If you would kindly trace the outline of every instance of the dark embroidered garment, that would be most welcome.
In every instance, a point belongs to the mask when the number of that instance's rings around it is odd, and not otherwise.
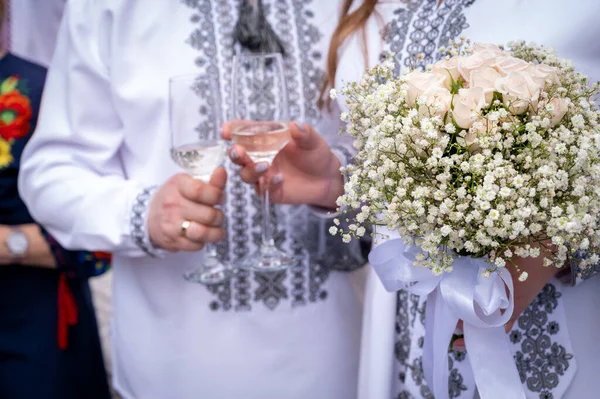
[[[58,270],[16,264],[0,266],[0,398],[23,398],[106,399],[110,397],[108,389],[93,306],[87,278],[106,270],[110,259],[109,255],[64,250],[51,236],[43,232],[54,255]],[[24,135],[13,130],[10,138],[3,136],[10,144],[10,154],[2,153],[3,164],[0,170],[0,225],[17,225],[35,223],[18,194],[17,183],[21,154],[35,127],[46,73],[44,68],[21,59],[8,53],[0,61],[0,82],[5,82],[0,90],[3,94],[12,93],[13,97],[26,96],[28,101],[16,98],[21,106],[29,102],[32,111],[25,122],[19,119],[19,115],[1,115],[2,134],[13,121],[27,128]],[[0,113],[11,112],[3,101]]]

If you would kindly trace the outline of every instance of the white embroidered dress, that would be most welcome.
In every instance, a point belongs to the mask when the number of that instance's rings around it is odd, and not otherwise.
[[[353,399],[356,395],[361,307],[347,271],[364,264],[359,248],[348,247],[326,233],[330,221],[303,207],[277,207],[275,239],[283,248],[297,256],[298,262],[285,272],[273,274],[238,273],[232,281],[210,288],[184,281],[181,274],[201,258],[201,253],[183,253],[155,256],[145,231],[146,210],[154,187],[180,171],[169,157],[168,80],[173,76],[191,73],[209,73],[221,87],[221,105],[228,108],[234,47],[233,32],[239,0],[71,0],[67,4],[47,82],[38,128],[23,157],[19,188],[32,213],[66,247],[113,252],[114,288],[111,334],[114,386],[125,399],[236,399],[240,398],[261,399]],[[286,47],[285,70],[292,119],[312,123],[320,134],[337,141],[338,115],[321,115],[316,104],[330,37],[339,15],[337,1],[287,0],[265,0],[267,17]],[[219,245],[220,256],[233,262],[256,249],[260,238],[260,202],[250,187],[241,182],[236,169],[229,163],[226,205],[228,239]],[[346,151],[340,146],[337,153],[343,158]]]
[[[438,49],[462,34],[476,42],[506,43],[511,40],[523,39],[554,47],[562,56],[572,59],[580,70],[596,80],[600,78],[600,26],[597,19],[600,14],[600,2],[593,0],[578,1],[576,6],[557,0],[445,0],[439,9],[435,0],[379,1],[376,15],[368,22],[367,33],[370,66],[377,63],[382,52],[393,51],[399,69],[418,63],[415,55],[425,54],[424,63],[430,63],[438,58]],[[509,336],[517,367],[528,398],[551,399],[565,398],[572,399],[599,397],[600,387],[597,371],[600,366],[600,276],[593,276],[600,271],[599,266],[586,273],[587,280],[573,287],[556,280],[549,284],[521,317]],[[372,270],[367,281],[358,398],[365,399],[402,398],[434,398],[424,378],[421,362],[424,333],[425,301],[404,291],[387,293]],[[476,394],[467,354],[450,353],[449,358],[450,371],[449,392],[451,398],[474,398]],[[336,85],[339,89],[345,82],[359,80],[364,70],[363,53],[360,35],[356,35],[345,47],[341,56]]]

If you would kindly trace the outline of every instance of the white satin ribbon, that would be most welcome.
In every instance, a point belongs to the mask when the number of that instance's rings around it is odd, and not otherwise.
[[[401,237],[386,241],[372,250],[369,260],[387,291],[394,292],[403,289],[420,296],[427,295],[425,335],[423,351],[423,367],[425,378],[436,399],[449,399],[449,381],[448,358],[449,345],[458,321],[463,319],[465,343],[477,388],[482,399],[526,399],[504,328],[511,316],[514,308],[512,280],[508,270],[502,269],[488,277],[482,277],[488,265],[484,260],[467,257],[456,257],[453,264],[453,271],[436,277],[428,268],[413,266],[416,255],[421,252],[417,247],[405,245]]]

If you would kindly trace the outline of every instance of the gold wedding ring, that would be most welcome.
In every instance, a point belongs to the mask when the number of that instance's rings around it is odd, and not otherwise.
[[[187,232],[191,224],[191,222],[187,220],[184,220],[181,225],[181,234],[184,236],[188,235],[187,234]]]

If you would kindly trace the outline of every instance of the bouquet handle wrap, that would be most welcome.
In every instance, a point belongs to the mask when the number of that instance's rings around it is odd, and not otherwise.
[[[428,268],[412,266],[416,256],[420,251],[418,247],[405,245],[401,238],[394,238],[379,245],[370,253],[369,260],[387,291],[393,292],[403,289],[414,294],[427,297],[425,336],[423,352],[423,367],[425,378],[436,399],[449,399],[449,386],[448,354],[450,342],[458,321],[463,319],[465,343],[477,388],[482,399],[526,398],[515,364],[504,325],[510,320],[514,307],[512,278],[505,268],[484,278],[483,273],[489,265],[484,260],[467,257],[458,257],[454,260],[452,272],[436,276]]]

